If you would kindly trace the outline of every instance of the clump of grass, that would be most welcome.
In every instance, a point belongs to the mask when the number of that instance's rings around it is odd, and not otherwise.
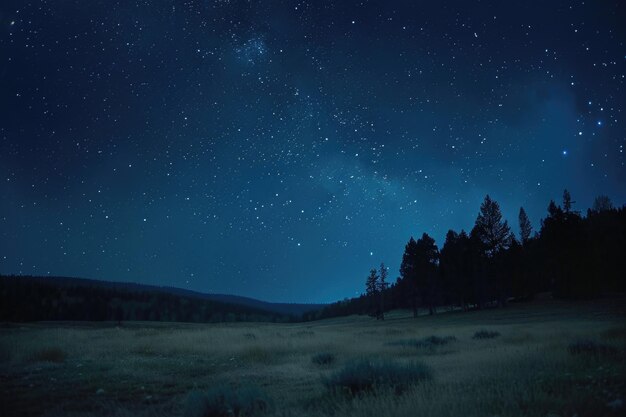
[[[478,330],[480,331],[475,332],[472,338],[475,339],[491,339],[500,336],[500,333],[496,331],[482,330]]]
[[[326,352],[322,352],[322,353],[315,354],[311,359],[312,363],[316,364],[317,365],[330,365],[335,362],[335,355],[331,353]]]
[[[254,363],[268,364],[273,362],[276,356],[275,356],[274,352],[260,346],[253,346],[241,352],[241,358],[245,361],[249,362]]]
[[[587,339],[580,339],[569,344],[567,349],[570,354],[575,355],[602,356],[609,356],[614,355],[618,353],[618,351],[615,347],[600,343]]]
[[[140,344],[142,345],[133,346],[135,347],[131,348],[131,353],[138,355],[145,356],[156,356],[156,353],[154,349],[150,346],[145,344]]]
[[[44,362],[48,362],[59,363],[64,362],[67,356],[67,353],[61,349],[56,347],[49,347],[51,348],[46,348],[36,351],[32,356],[32,360],[37,361]]]
[[[311,337],[315,335],[316,334],[312,331],[308,330],[303,330],[301,331],[295,332],[290,335],[293,337]]]
[[[257,338],[255,334],[253,333],[245,333],[244,336],[247,339],[252,340],[256,340]]]
[[[421,339],[410,339],[400,340],[393,342],[387,344],[393,346],[398,346],[414,348],[419,349],[426,349],[432,352],[436,350],[438,347],[446,345],[452,342],[457,341],[456,337],[452,336],[439,337],[440,336],[433,336],[435,335]]]
[[[612,339],[626,339],[626,326],[620,326],[616,327],[613,327],[607,330],[602,334],[605,338]]]
[[[429,368],[422,363],[416,362],[405,364],[399,364],[388,360],[382,361],[376,361],[360,360],[348,364],[342,369],[324,381],[327,388],[334,393],[347,393],[353,396],[365,392],[369,392],[381,389],[391,389],[397,394],[404,392],[409,386],[417,384],[422,381],[428,380],[432,379],[432,374]]]
[[[384,333],[387,335],[393,336],[394,335],[402,334],[404,332],[401,330],[390,328],[387,329],[386,328]]]
[[[225,385],[220,385],[209,390],[205,393],[195,391],[190,394],[187,400],[184,417],[251,417],[263,415],[272,410],[272,403],[268,396],[256,386],[245,386],[235,390],[231,386]]]

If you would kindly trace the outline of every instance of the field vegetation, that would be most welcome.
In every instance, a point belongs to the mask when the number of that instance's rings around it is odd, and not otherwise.
[[[7,325],[0,329],[0,415],[7,416],[234,416],[476,416],[623,416],[626,412],[626,330],[622,300],[571,303],[549,299],[490,310],[471,312],[453,312],[413,319],[410,311],[389,312],[384,322],[360,315],[301,324],[249,323],[193,324],[144,322],[110,323],[47,323]]]

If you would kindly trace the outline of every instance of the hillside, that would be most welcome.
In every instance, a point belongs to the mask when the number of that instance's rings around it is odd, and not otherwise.
[[[198,322],[245,321],[296,321],[301,319],[303,314],[323,307],[322,305],[304,304],[271,303],[245,297],[217,294],[206,294],[177,288],[146,285],[141,284],[61,277],[0,276],[0,320],[9,321],[80,320],[100,321],[107,320],[123,321],[134,320]]]

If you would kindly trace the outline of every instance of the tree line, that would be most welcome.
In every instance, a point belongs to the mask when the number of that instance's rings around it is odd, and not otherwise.
[[[300,317],[268,311],[244,305],[216,301],[190,295],[182,295],[171,292],[166,289],[158,290],[138,285],[131,285],[127,287],[115,286],[103,282],[55,277],[9,276],[0,276],[0,321],[16,322],[37,321],[112,321],[120,324],[125,321],[212,322],[237,322],[244,321],[267,322],[284,322],[301,321]]]
[[[313,315],[317,318],[351,314],[368,314],[382,319],[386,310],[400,308],[410,308],[416,318],[421,307],[434,315],[440,307],[479,309],[490,306],[504,306],[512,300],[527,300],[541,292],[551,292],[555,297],[573,299],[593,298],[607,292],[623,292],[626,288],[626,258],[623,253],[626,243],[626,207],[615,208],[607,196],[598,196],[585,216],[573,208],[575,203],[568,191],[564,189],[562,205],[550,201],[545,218],[541,220],[540,229],[533,234],[533,227],[523,207],[518,210],[518,237],[513,233],[507,220],[503,219],[499,204],[488,195],[484,198],[474,225],[470,232],[449,230],[441,250],[433,238],[426,233],[417,239],[411,237],[405,247],[397,281],[392,285],[386,285],[386,268],[382,264],[379,272],[373,268],[366,280],[366,291],[362,296],[332,304]]]

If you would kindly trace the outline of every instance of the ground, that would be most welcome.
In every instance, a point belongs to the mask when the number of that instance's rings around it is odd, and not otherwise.
[[[206,392],[215,386],[239,388],[250,384],[260,388],[271,400],[270,416],[523,416],[626,416],[626,329],[624,297],[573,303],[543,298],[530,303],[511,304],[505,308],[471,312],[447,312],[413,319],[407,311],[392,312],[384,322],[365,317],[351,317],[298,324],[239,323],[235,324],[125,323],[61,323],[5,324],[0,330],[0,416],[103,416],[179,416],[189,412],[189,396],[192,391]],[[400,365],[419,362],[431,370],[432,380],[419,382],[400,393],[383,390],[352,396],[340,390],[332,393],[323,382],[355,360],[389,360]],[[415,346],[416,342],[431,336],[455,337],[444,345]],[[323,352],[336,359],[330,364],[316,364],[311,358]],[[479,339],[472,337],[480,330],[500,333],[498,337]]]

